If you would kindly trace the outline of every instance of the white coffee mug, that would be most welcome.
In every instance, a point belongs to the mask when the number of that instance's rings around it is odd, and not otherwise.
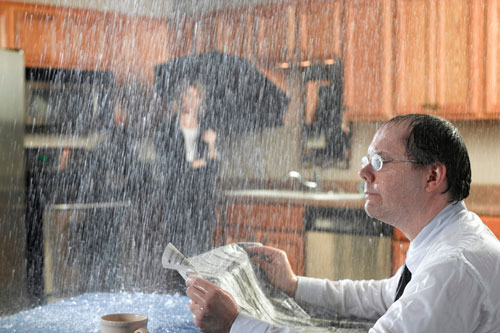
[[[147,326],[148,319],[145,315],[126,313],[117,313],[115,314],[111,314],[105,315],[101,317],[101,321],[102,333],[148,333]]]

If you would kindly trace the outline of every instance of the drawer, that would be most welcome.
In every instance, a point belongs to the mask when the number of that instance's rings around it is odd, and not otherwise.
[[[234,227],[264,229],[270,231],[302,231],[304,226],[303,221],[305,208],[300,206],[278,205],[244,204],[227,204],[225,214],[225,223]]]

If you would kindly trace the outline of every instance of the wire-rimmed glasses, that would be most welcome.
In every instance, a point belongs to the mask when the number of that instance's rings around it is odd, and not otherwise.
[[[418,163],[418,161],[416,160],[407,160],[392,158],[382,158],[379,154],[375,153],[373,155],[369,156],[363,156],[361,160],[361,168],[367,167],[366,166],[370,163],[374,171],[380,171],[385,163],[388,163],[393,161],[404,162]]]

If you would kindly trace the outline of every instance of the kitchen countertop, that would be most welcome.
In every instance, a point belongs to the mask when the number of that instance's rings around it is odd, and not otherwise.
[[[24,147],[27,148],[82,148],[92,150],[102,138],[98,135],[94,134],[87,136],[81,136],[57,135],[35,134],[24,134]]]
[[[243,189],[241,190],[228,190],[224,191],[224,198],[226,201],[239,202],[247,202],[290,205],[324,207],[345,207],[355,209],[359,209],[363,207],[364,203],[364,195],[360,193],[338,193],[330,192],[300,191],[284,190],[262,189]]]
[[[265,204],[272,204],[339,208],[340,207],[356,209],[363,209],[364,205],[364,195],[353,191],[344,193],[334,192],[295,191],[288,189],[226,189],[223,193],[223,199],[226,201],[235,202]],[[481,216],[500,216],[500,185],[494,185],[475,184],[471,185],[470,195],[465,201],[467,208]],[[350,186],[349,189],[354,190],[356,186]]]

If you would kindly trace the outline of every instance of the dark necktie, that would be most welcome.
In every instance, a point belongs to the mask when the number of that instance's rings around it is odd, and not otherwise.
[[[404,269],[401,275],[396,292],[395,301],[396,301],[400,298],[403,293],[406,286],[411,279],[412,274],[407,267],[405,263],[404,268]]]

